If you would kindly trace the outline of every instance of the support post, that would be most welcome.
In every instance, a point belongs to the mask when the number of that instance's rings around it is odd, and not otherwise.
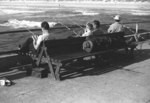
[[[51,60],[47,53],[47,48],[45,46],[44,50],[48,64],[48,65],[50,72],[56,81],[56,79],[57,79],[54,72],[54,68],[53,68]]]
[[[36,64],[38,67],[40,63],[44,52],[45,46],[42,46],[42,49],[38,57],[38,59],[36,63]]]
[[[134,37],[136,41],[137,43],[138,41],[138,29],[139,27],[137,22],[136,25],[136,31]]]
[[[60,81],[60,67],[62,66],[59,62],[56,66],[55,75],[56,77],[57,78],[55,79]]]

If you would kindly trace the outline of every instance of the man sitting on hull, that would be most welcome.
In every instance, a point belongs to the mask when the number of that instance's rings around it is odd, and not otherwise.
[[[94,20],[93,22],[93,26],[94,30],[93,29],[92,35],[97,35],[104,34],[104,32],[100,27],[101,25],[99,21],[98,20]]]
[[[124,25],[120,24],[120,20],[121,20],[119,15],[116,15],[114,18],[115,22],[112,24],[110,26],[108,30],[108,33],[121,32],[125,31],[124,30],[123,26]]]
[[[52,34],[50,32],[50,28],[48,22],[45,21],[41,23],[41,26],[42,34],[38,36],[36,35],[34,35],[30,37],[23,43],[22,44],[21,46],[20,44],[20,51],[24,53],[28,53],[31,52],[35,53],[39,47],[42,41],[48,40],[49,39],[53,37],[49,34]]]
[[[95,20],[92,22],[93,26],[93,30],[91,34],[92,35],[87,36],[86,39],[89,40],[87,39],[92,39],[96,37],[94,36],[100,35],[105,33],[104,30],[103,30],[100,28],[101,26],[99,21],[97,20]]]

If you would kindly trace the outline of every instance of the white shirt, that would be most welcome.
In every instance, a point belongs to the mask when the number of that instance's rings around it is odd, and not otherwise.
[[[35,49],[39,49],[38,48],[40,45],[42,41],[47,40],[48,40],[50,34],[48,33],[43,33],[42,35],[38,36],[36,40],[35,41],[35,45],[33,41],[33,44]]]
[[[92,34],[92,31],[88,29],[86,29],[84,33],[83,35],[82,33],[82,37],[88,36]]]
[[[108,30],[108,33],[121,32],[123,31],[123,27],[122,24],[118,23],[120,22],[116,22],[112,24],[111,24]]]

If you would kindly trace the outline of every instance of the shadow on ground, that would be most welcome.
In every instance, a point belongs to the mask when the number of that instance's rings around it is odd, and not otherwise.
[[[0,78],[6,78],[11,80],[23,78],[27,76],[28,75],[27,68],[29,68],[31,65],[32,61],[30,57],[29,56],[17,55],[11,55],[13,56],[1,57],[0,60]]]
[[[86,76],[92,76],[104,74],[118,69],[123,69],[123,67],[146,60],[150,58],[150,49],[144,49],[142,50],[136,50],[134,54],[134,58],[131,57],[127,55],[123,52],[115,52],[106,54],[102,56],[100,56],[100,58],[98,62],[94,59],[92,60],[85,60],[81,62],[82,61],[77,61],[68,65],[64,67],[66,69],[61,69],[60,74],[61,72],[61,80],[71,79],[74,78]],[[21,68],[22,69],[9,68],[12,67],[14,64],[15,66],[18,62],[22,64],[28,64],[28,62],[30,62],[28,57],[27,57],[22,60],[23,57],[19,57],[15,56],[11,58],[7,58],[7,62],[5,57],[4,61],[2,58],[1,61],[0,74],[0,78],[2,77],[6,77],[7,74],[7,78],[12,80],[26,77],[26,75],[27,75],[25,70]],[[27,62],[24,62],[25,61]],[[6,72],[8,73],[5,73]]]
[[[123,67],[130,65],[134,63],[136,63],[146,60],[150,58],[150,50],[148,49],[142,49],[144,50],[139,50],[135,51],[134,56],[134,57],[127,56],[126,54],[122,53],[111,53],[107,54],[100,59],[98,63],[99,64],[96,64],[90,61],[77,62],[73,64],[68,66],[64,69],[62,69],[61,74],[61,80],[70,79],[79,77],[88,76],[92,76],[99,75],[113,71],[119,69],[123,69]]]

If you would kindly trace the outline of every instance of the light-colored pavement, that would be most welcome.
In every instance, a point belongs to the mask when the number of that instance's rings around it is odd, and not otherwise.
[[[136,55],[135,62],[125,66],[122,68],[113,71],[98,75],[89,75],[75,78],[71,79],[67,79],[63,81],[56,81],[50,78],[43,79],[32,77],[28,77],[13,81],[17,84],[10,87],[0,87],[0,103],[150,103],[150,58],[149,60],[150,55],[149,51],[149,47],[147,44],[146,47],[144,51],[139,54],[141,55]],[[147,58],[142,60],[141,58],[144,58],[143,53],[145,56],[145,52],[147,57]],[[101,69],[100,66],[99,69]]]

